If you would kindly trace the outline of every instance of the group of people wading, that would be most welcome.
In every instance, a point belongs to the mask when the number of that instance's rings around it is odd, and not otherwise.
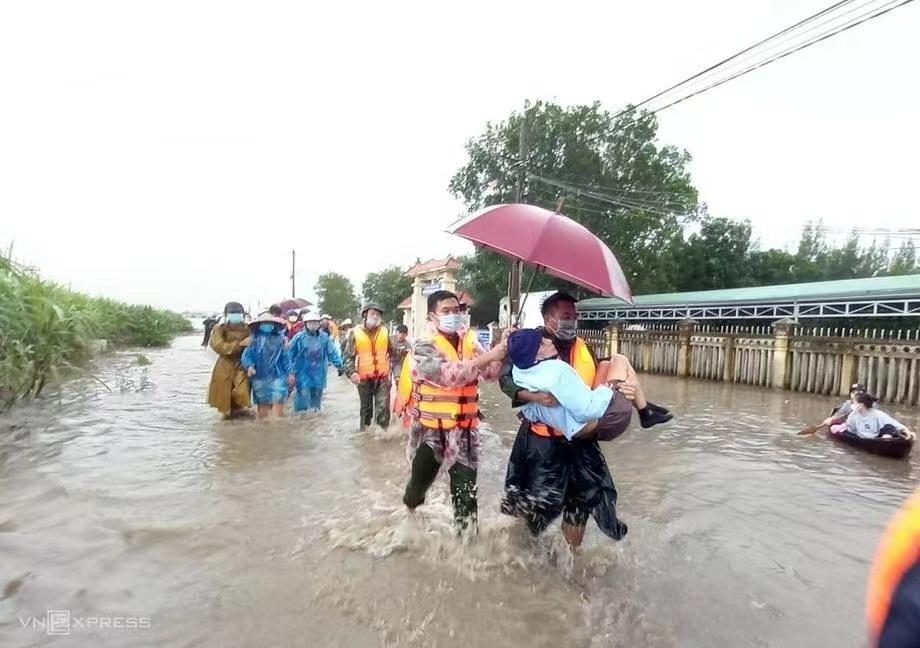
[[[441,472],[447,474],[458,531],[474,530],[477,518],[477,473],[481,454],[479,381],[498,381],[514,407],[521,407],[521,422],[509,461],[501,511],[524,519],[532,534],[539,534],[561,514],[565,538],[573,548],[581,544],[588,517],[593,517],[602,531],[614,540],[624,537],[627,527],[616,516],[617,491],[599,444],[624,432],[636,408],[643,428],[670,420],[670,412],[647,401],[629,361],[621,355],[599,363],[587,343],[576,335],[577,321],[574,298],[562,292],[551,296],[542,304],[543,327],[509,331],[489,350],[484,349],[455,293],[440,290],[429,296],[426,332],[410,346],[403,326],[393,336],[382,323],[384,312],[378,304],[367,304],[362,311],[362,321],[341,341],[342,353],[317,318],[310,318],[292,338],[285,339],[285,321],[269,313],[244,323],[242,306],[232,302],[225,308],[224,323],[215,326],[209,344],[218,354],[208,401],[229,417],[237,416],[255,402],[262,418],[273,410],[280,415],[290,391],[296,390],[294,410],[319,410],[328,366],[336,367],[356,385],[360,403],[359,422],[362,429],[374,424],[386,429],[393,410],[407,426],[411,471],[402,500],[411,511],[424,503],[428,490]],[[398,378],[397,394],[391,407],[391,388]]]
[[[265,418],[272,414],[283,417],[285,403],[294,391],[293,407],[295,411],[319,411],[327,381],[328,365],[343,370],[337,328],[330,317],[307,313],[301,315],[291,311],[286,320],[281,317],[281,309],[275,306],[253,320],[248,318],[242,305],[237,302],[229,302],[224,309],[223,322],[213,326],[207,343],[218,355],[209,386],[208,403],[228,418],[251,417],[251,405],[256,404],[259,418]]]
[[[615,439],[626,429],[635,408],[643,428],[671,420],[671,413],[647,400],[632,368],[624,355],[600,362],[582,338],[578,338],[575,299],[564,293],[553,294],[541,306],[543,325],[534,329],[508,331],[491,350],[483,349],[463,307],[453,293],[441,290],[429,296],[426,333],[410,346],[404,326],[392,337],[382,323],[383,309],[374,303],[364,306],[361,324],[337,336],[322,318],[306,314],[296,328],[270,311],[247,323],[242,306],[234,301],[226,305],[223,322],[214,327],[209,343],[218,356],[209,391],[209,403],[230,418],[247,412],[253,400],[264,417],[273,409],[279,414],[291,391],[296,390],[294,410],[319,410],[329,364],[340,369],[358,387],[360,427],[389,425],[392,379],[399,377],[394,410],[408,425],[411,472],[402,500],[411,511],[424,503],[428,489],[442,471],[448,475],[455,519],[459,531],[475,531],[477,516],[477,477],[481,448],[479,430],[479,381],[497,379],[522,420],[508,462],[501,512],[522,518],[535,536],[561,515],[564,538],[573,549],[582,543],[588,518],[592,516],[604,535],[620,540],[628,530],[616,513],[617,491],[598,441]],[[907,648],[920,634],[920,490],[894,519],[879,551],[870,581],[869,620],[875,645],[886,648]],[[854,385],[854,402],[865,390]]]

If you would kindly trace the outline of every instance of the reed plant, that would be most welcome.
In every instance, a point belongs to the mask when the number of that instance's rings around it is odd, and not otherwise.
[[[104,338],[114,347],[154,347],[167,345],[176,334],[192,330],[190,322],[180,314],[147,306],[131,305],[109,299],[89,297],[43,279],[32,269],[21,266],[0,256],[0,409],[8,408],[18,399],[38,396],[49,382],[60,380],[66,373],[78,371],[90,356],[93,339]]]

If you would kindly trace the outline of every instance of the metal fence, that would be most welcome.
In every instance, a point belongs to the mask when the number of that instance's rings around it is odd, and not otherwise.
[[[578,331],[600,359],[618,352],[626,356],[638,371],[722,381],[820,394],[847,394],[852,383],[864,383],[869,391],[885,401],[920,406],[920,329],[847,329],[823,327],[801,327],[790,321],[784,320],[769,326],[715,325],[698,325],[694,322],[642,326],[615,324],[603,330]]]

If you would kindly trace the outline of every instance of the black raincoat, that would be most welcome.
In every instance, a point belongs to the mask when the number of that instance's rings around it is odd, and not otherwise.
[[[506,514],[522,517],[534,535],[539,534],[562,513],[566,522],[582,526],[590,515],[605,534],[615,540],[621,540],[627,533],[627,525],[618,519],[616,511],[617,493],[612,476],[597,440],[577,440],[569,441],[564,438],[539,436],[531,432],[529,423],[523,422],[516,437],[508,464],[502,510]]]

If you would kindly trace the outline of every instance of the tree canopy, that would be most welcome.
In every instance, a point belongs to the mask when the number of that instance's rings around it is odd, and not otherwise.
[[[467,143],[468,160],[453,177],[448,188],[471,210],[513,200],[522,165],[519,156],[522,120],[526,120],[527,157],[524,201],[555,209],[561,199],[564,213],[593,231],[614,250],[635,293],[674,290],[676,273],[673,259],[664,252],[679,242],[684,226],[698,217],[697,191],[691,183],[687,166],[690,160],[688,152],[656,142],[657,122],[653,114],[631,112],[615,116],[597,104],[567,107],[550,102],[538,102],[523,113],[515,112],[501,122],[487,125],[484,132]],[[498,302],[506,291],[508,262],[497,255],[480,250],[464,260],[460,281],[476,295],[481,313],[497,312]],[[566,283],[539,275],[531,286],[535,290],[565,287]],[[530,278],[526,272],[522,283],[525,288]]]
[[[517,184],[523,176],[523,201],[560,211],[583,225],[610,246],[622,266],[634,294],[715,289],[920,272],[916,249],[908,239],[892,256],[887,241],[862,245],[855,233],[842,245],[829,244],[820,223],[805,226],[797,252],[759,248],[748,221],[710,216],[699,200],[688,169],[691,158],[687,151],[658,141],[655,115],[631,110],[614,115],[597,104],[566,107],[550,102],[538,102],[524,112],[513,112],[501,122],[487,124],[483,132],[467,141],[467,162],[454,174],[448,188],[471,211],[490,205],[515,201]],[[479,300],[473,319],[483,323],[496,318],[499,300],[506,294],[509,264],[506,258],[481,250],[462,259],[460,280]],[[531,290],[566,288],[580,297],[585,294],[568,283],[538,274]],[[525,119],[526,157],[520,161],[521,125]],[[530,278],[526,270],[521,284],[524,291]]]
[[[375,272],[369,273],[364,280],[361,289],[365,302],[374,301],[380,304],[384,310],[386,320],[399,320],[398,304],[412,292],[412,279],[404,275],[406,271],[396,266],[391,267]]]
[[[330,272],[319,276],[314,289],[318,298],[318,309],[323,313],[338,319],[349,317],[354,317],[359,310],[360,306],[358,298],[355,293],[354,287],[350,280],[343,275],[334,272]]]

